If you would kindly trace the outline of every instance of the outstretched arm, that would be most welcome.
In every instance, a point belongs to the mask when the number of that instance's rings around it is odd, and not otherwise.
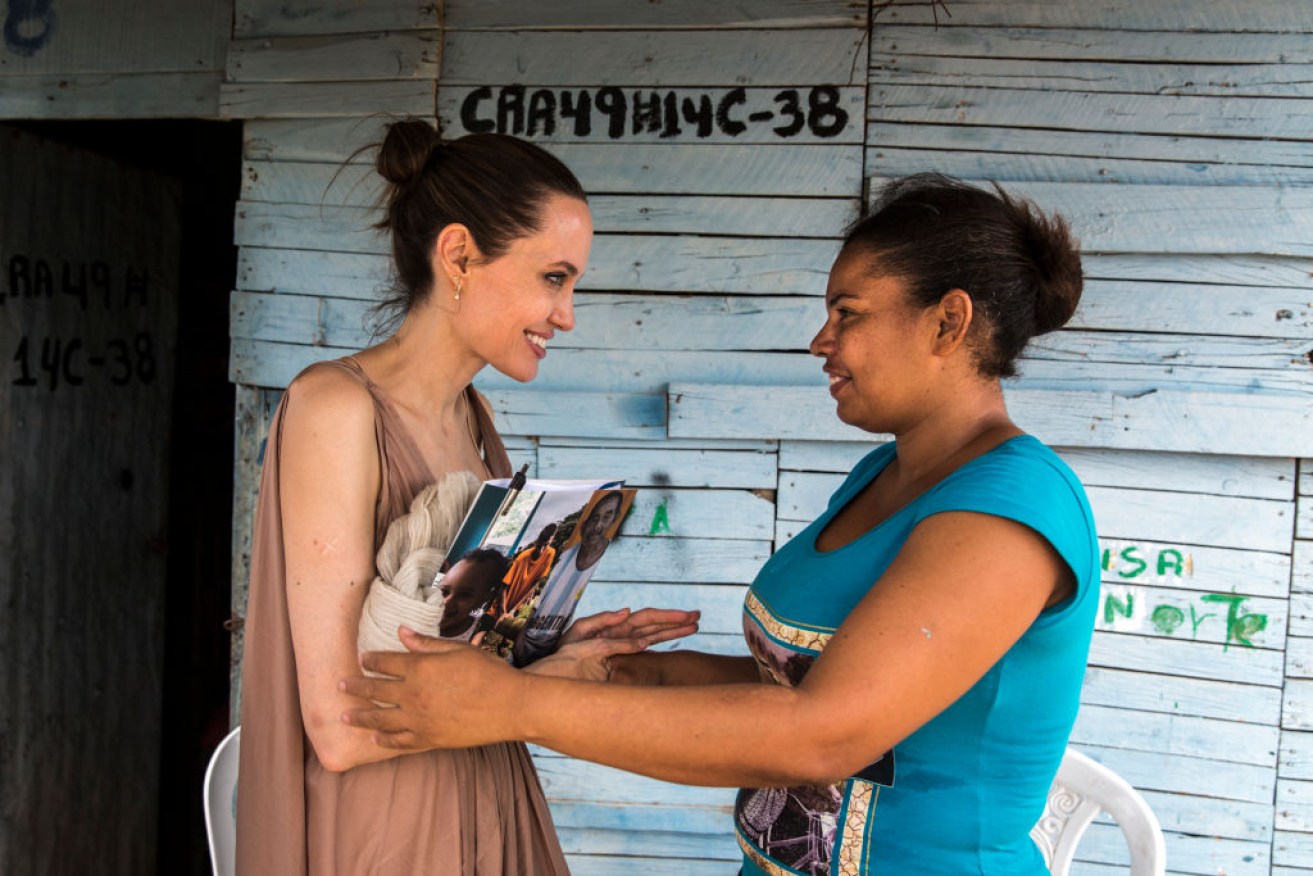
[[[1051,546],[1033,530],[1013,521],[976,513],[954,512],[932,516],[917,527],[894,562],[843,623],[798,688],[759,684],[723,684],[689,687],[631,687],[516,674],[473,650],[439,643],[432,655],[370,654],[364,664],[395,679],[349,679],[344,688],[400,707],[396,709],[361,709],[344,715],[343,720],[374,730],[381,746],[462,746],[506,739],[525,739],[571,755],[671,781],[702,785],[759,786],[830,782],[849,775],[873,761],[959,698],[1019,639],[1055,593],[1069,586],[1070,572]]]

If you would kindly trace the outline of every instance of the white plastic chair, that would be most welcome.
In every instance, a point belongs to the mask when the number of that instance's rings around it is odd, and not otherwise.
[[[206,827],[213,872],[216,876],[233,876],[235,869],[236,815],[236,797],[240,740],[240,727],[232,730],[217,746],[208,765],[203,781],[203,802]]]
[[[1068,748],[1047,799],[1044,814],[1030,833],[1040,849],[1054,876],[1068,876],[1077,844],[1091,822],[1102,811],[1109,813],[1124,833],[1130,850],[1131,876],[1164,876],[1166,860],[1165,845],[1159,821],[1141,795],[1115,772],[1073,749]]]

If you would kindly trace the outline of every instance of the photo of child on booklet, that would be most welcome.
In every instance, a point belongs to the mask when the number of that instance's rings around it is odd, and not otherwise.
[[[517,492],[506,480],[485,482],[451,547],[435,585],[441,588],[446,600],[440,636],[473,643],[522,666],[553,652],[572,618],[579,599],[632,503],[636,490],[616,481],[526,481]]]

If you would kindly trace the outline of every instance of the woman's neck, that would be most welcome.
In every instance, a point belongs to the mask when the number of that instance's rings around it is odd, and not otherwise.
[[[390,399],[430,422],[447,423],[456,421],[463,391],[485,363],[458,341],[448,319],[430,303],[410,312],[392,337],[361,354],[371,378],[384,389]]]
[[[943,403],[929,408],[915,423],[895,434],[896,450],[896,477],[903,483],[937,481],[962,464],[1022,432],[1010,420],[1005,407],[1001,388],[997,381],[987,381],[967,392],[955,393],[946,397]]]

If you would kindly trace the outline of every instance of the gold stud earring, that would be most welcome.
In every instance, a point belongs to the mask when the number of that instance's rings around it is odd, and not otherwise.
[[[458,301],[460,300],[462,288],[462,281],[458,276],[452,275],[451,279],[454,286],[453,300]]]

